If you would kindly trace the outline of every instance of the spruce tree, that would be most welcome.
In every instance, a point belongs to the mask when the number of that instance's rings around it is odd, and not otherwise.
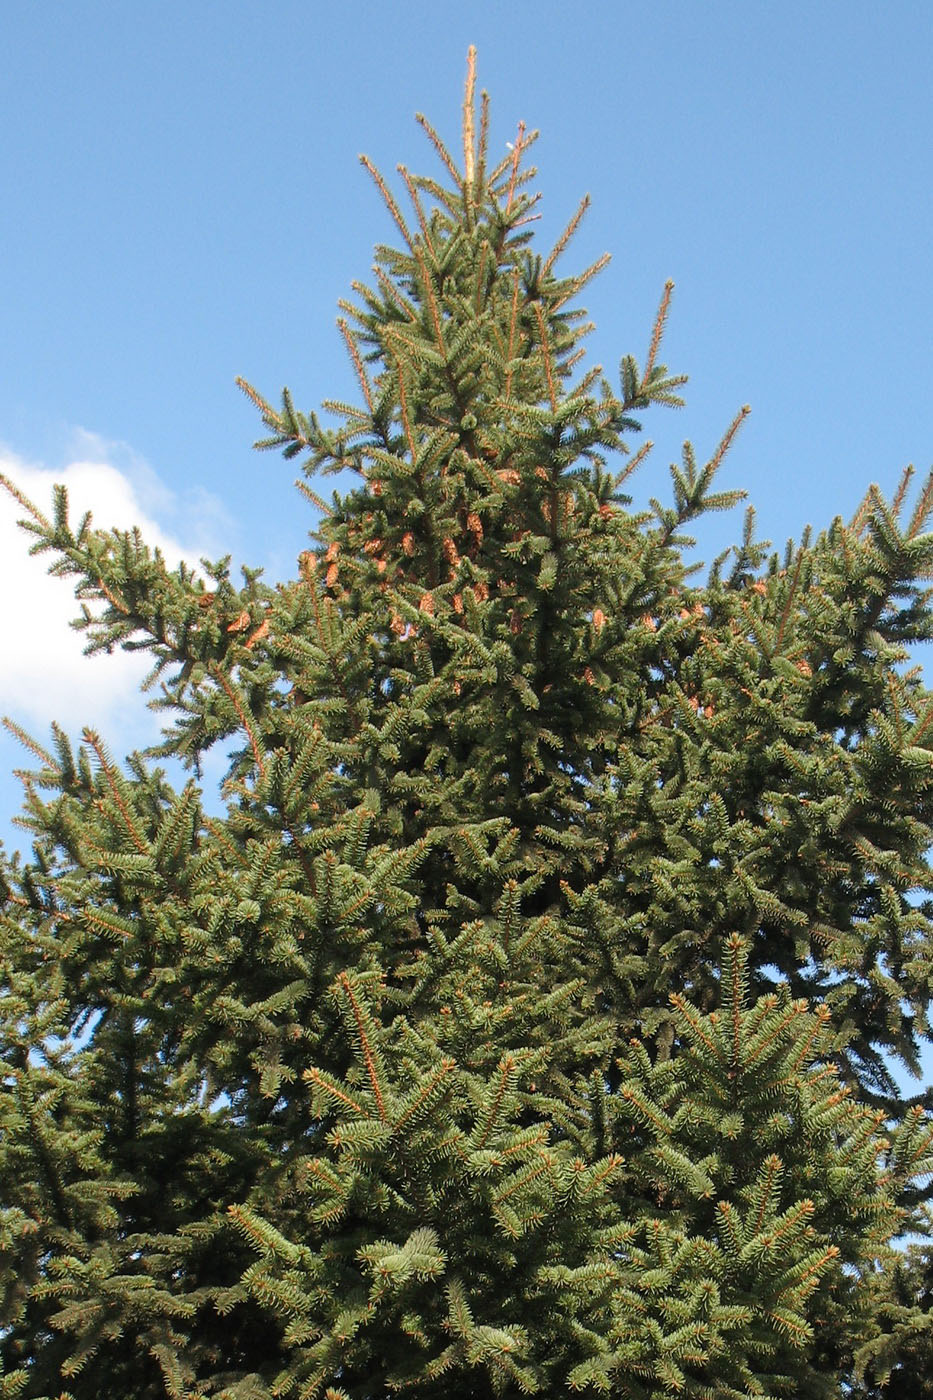
[[[586,200],[550,252],[534,251],[532,133],[522,127],[503,161],[490,157],[488,101],[476,103],[471,52],[458,160],[424,118],[440,176],[400,175],[408,210],[366,160],[397,232],[338,320],[359,384],[359,401],[304,415],[286,392],[278,409],[244,383],[266,426],[260,446],[299,461],[319,523],[293,580],[272,587],[254,570],[235,583],[226,560],[172,571],[140,536],[71,522],[63,490],[50,517],[20,497],[33,546],[75,583],[90,651],[148,650],[166,723],[160,746],[119,763],[91,730],[76,744],[58,727],[47,747],[12,725],[31,754],[22,819],[33,849],[2,862],[0,1396],[42,1400],[321,1400],[607,1394],[632,1400],[905,1395],[928,1347],[929,1251],[905,1257],[890,1242],[920,1229],[933,1135],[925,1105],[897,1088],[930,1040],[933,703],[910,649],[931,636],[932,480],[911,501],[909,472],[891,502],[873,486],[856,514],[775,553],[757,538],[749,509],[741,542],[704,572],[689,566],[691,521],[739,500],[714,482],[746,409],[703,465],[688,444],[667,488],[639,510],[624,489],[651,445],[632,451],[644,413],[678,405],[684,380],[659,359],[672,288],[666,287],[644,361],[623,357],[618,387],[581,363],[588,323],[578,297],[604,260],[577,274],[560,270]],[[199,786],[204,755],[232,743],[219,816]],[[354,483],[328,503],[306,481],[340,471]],[[192,776],[179,788],[159,763],[180,758]]]

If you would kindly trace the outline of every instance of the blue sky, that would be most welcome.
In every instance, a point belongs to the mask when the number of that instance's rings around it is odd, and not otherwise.
[[[723,470],[722,485],[748,487],[764,534],[778,541],[853,510],[870,480],[891,488],[909,460],[924,472],[933,459],[932,103],[933,7],[921,2],[661,0],[647,7],[611,3],[391,4],[165,0],[161,3],[5,0],[0,78],[0,310],[0,456],[46,499],[50,480],[65,478],[98,507],[100,525],[138,514],[171,553],[224,552],[287,577],[312,521],[292,489],[289,464],[250,452],[260,425],[232,381],[240,373],[272,396],[287,382],[302,408],[355,391],[334,324],[337,299],[370,270],[372,243],[392,236],[387,216],[357,157],[364,150],[387,173],[399,162],[433,172],[434,157],[412,117],[419,109],[456,142],[466,47],[478,45],[480,83],[492,95],[493,147],[504,151],[519,119],[541,129],[542,241],[554,238],[587,190],[594,200],[575,247],[580,267],[607,249],[614,259],[587,294],[598,327],[590,354],[611,369],[628,350],[642,356],[665,278],[677,282],[665,359],[690,377],[686,410],[645,424],[659,446],[636,487],[644,498],[658,490],[684,436],[708,453],[742,403],[754,410]],[[15,601],[0,706],[40,732],[54,714],[73,730],[100,721],[118,752],[144,735],[131,671],[118,661],[77,662],[62,630],[66,589],[53,604],[8,544],[0,554],[3,586]],[[19,801],[7,774],[21,754],[0,741],[0,832]],[[716,540],[733,539],[742,522],[716,524]]]

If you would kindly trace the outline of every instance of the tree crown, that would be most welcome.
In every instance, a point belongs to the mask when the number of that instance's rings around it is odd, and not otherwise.
[[[883,1291],[896,1273],[888,1242],[919,1215],[933,1144],[925,1107],[898,1094],[891,1057],[912,1069],[929,1032],[933,706],[909,647],[930,637],[931,480],[908,508],[909,473],[890,504],[873,486],[855,516],[772,555],[753,527],[700,581],[684,559],[690,521],[740,499],[713,486],[745,409],[702,467],[689,444],[671,474],[671,499],[637,511],[622,488],[651,447],[630,451],[643,412],[679,403],[684,379],[659,362],[672,287],[665,288],[644,363],[622,358],[618,388],[580,362],[588,322],[576,299],[603,262],[570,277],[557,271],[587,202],[546,257],[534,252],[529,131],[492,166],[487,99],[476,106],[471,54],[460,165],[424,118],[443,178],[402,175],[411,214],[366,160],[402,241],[377,250],[374,285],[357,284],[338,321],[360,384],[361,404],[329,403],[327,418],[272,404],[244,382],[268,432],[258,445],[301,460],[304,491],[323,516],[295,579],[272,588],[253,570],[236,587],[225,560],[173,571],[138,535],[71,523],[62,491],[51,519],[23,499],[27,531],[76,587],[90,650],[147,649],[168,723],[158,749],[117,764],[94,732],[76,750],[60,728],[49,751],[14,727],[39,764],[25,779],[32,857],[4,863],[2,942],[3,1153],[1,1395],[289,1397],[610,1392],[629,1397],[828,1395],[871,1384],[897,1363],[892,1330],[920,1327],[918,1309]],[[204,753],[237,735],[218,816],[206,812],[197,778]],[[355,484],[325,503],[307,480],[349,468]],[[178,791],[155,764],[177,756],[195,775]]]

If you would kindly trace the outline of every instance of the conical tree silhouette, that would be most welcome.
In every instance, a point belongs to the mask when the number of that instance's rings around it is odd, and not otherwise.
[[[32,856],[3,864],[1,1396],[243,1399],[609,1393],[623,1397],[834,1396],[875,1385],[904,1334],[890,1240],[920,1217],[933,1133],[922,1106],[898,1097],[892,1063],[914,1068],[929,1027],[933,700],[906,661],[910,644],[930,637],[931,482],[907,513],[908,474],[890,505],[873,487],[855,518],[770,556],[748,512],[743,540],[698,583],[684,558],[690,521],[738,500],[713,482],[746,409],[702,467],[687,444],[667,503],[636,510],[622,488],[649,451],[629,452],[641,413],[678,403],[684,380],[659,362],[672,288],[665,288],[644,364],[623,358],[618,389],[580,363],[588,322],[576,299],[598,268],[563,277],[558,268],[586,202],[547,256],[534,253],[529,131],[493,166],[486,97],[477,111],[470,54],[460,166],[426,120],[442,180],[402,174],[410,215],[366,161],[398,230],[400,248],[378,247],[374,286],[356,286],[338,321],[360,384],[360,404],[328,403],[325,418],[270,404],[248,385],[274,447],[314,474],[352,471],[355,485],[328,504],[301,483],[323,518],[294,580],[271,588],[252,570],[237,588],[224,561],[172,572],[138,535],[71,525],[62,491],[51,519],[23,499],[26,529],[77,587],[90,649],[147,648],[168,722],[160,749],[117,764],[94,732],[77,749],[56,729],[50,752],[14,727],[39,764],[25,779]],[[238,735],[218,817],[205,811],[196,778],[208,749]],[[156,762],[181,757],[195,776],[178,792]]]

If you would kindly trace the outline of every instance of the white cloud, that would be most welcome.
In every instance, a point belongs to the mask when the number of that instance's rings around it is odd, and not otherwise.
[[[31,730],[56,720],[74,735],[86,725],[101,729],[116,752],[151,740],[157,735],[159,720],[148,713],[138,685],[150,667],[144,655],[123,653],[90,657],[83,655],[84,636],[68,625],[80,612],[73,594],[73,581],[48,577],[52,555],[29,556],[30,537],[15,525],[23,509],[0,488],[0,596],[5,600],[2,661],[0,665],[0,711]],[[73,459],[59,470],[31,464],[0,447],[0,470],[46,515],[50,515],[53,484],[62,483],[68,490],[71,519],[76,522],[90,509],[96,527],[125,529],[138,525],[148,545],[160,548],[171,567],[183,558],[191,564],[218,552],[217,540],[226,521],[222,506],[205,492],[186,492],[182,501],[123,444],[111,444],[83,431],[75,437]],[[185,539],[181,539],[165,521],[184,519]]]

